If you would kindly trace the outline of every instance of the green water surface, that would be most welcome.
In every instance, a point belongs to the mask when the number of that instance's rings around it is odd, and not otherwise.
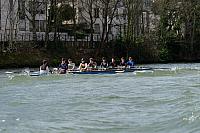
[[[53,75],[37,77],[32,77],[16,74],[5,74],[5,72],[10,70],[0,70],[0,133],[200,133],[200,64],[158,64],[149,66],[159,68],[163,67],[172,68],[168,70],[162,70],[125,73],[106,75]],[[15,71],[21,71],[21,69],[16,69]]]

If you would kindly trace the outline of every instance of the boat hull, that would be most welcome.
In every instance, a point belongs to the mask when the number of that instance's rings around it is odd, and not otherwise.
[[[77,74],[114,74],[117,72],[113,71],[86,71],[82,72],[78,71],[71,71],[68,73]]]

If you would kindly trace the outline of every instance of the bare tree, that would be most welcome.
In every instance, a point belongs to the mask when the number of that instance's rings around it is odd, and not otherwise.
[[[142,12],[143,10],[143,1],[139,0],[125,0],[125,4],[127,17],[127,24],[125,32],[125,36],[126,40],[127,40],[131,41],[130,40],[134,42],[136,37],[140,34],[142,30],[141,25],[140,25],[143,20]]]
[[[33,38],[33,43],[36,43],[37,39],[37,33],[36,35],[37,30],[36,23],[37,20],[36,19],[37,15],[41,14],[45,14],[48,12],[46,11],[47,1],[45,0],[28,0],[30,1],[26,1],[25,8],[26,12],[25,10],[25,15],[29,22],[31,27]]]
[[[7,4],[8,9],[7,10],[6,23],[4,29],[5,27],[4,31],[5,29],[5,35],[6,39],[8,39],[8,45],[7,50],[10,52],[12,52],[16,50],[15,44],[15,40],[14,35],[15,35],[17,26],[18,20],[17,14],[16,7],[17,0],[11,0],[7,1],[4,1],[4,4]],[[8,38],[7,37],[8,35]]]
[[[90,34],[90,43],[93,44],[94,34],[94,25],[97,19],[97,17],[95,17],[94,10],[96,9],[97,5],[97,0],[80,0],[80,4],[79,11],[80,17],[81,15],[80,19],[83,19],[84,22],[83,23],[85,22],[88,26],[89,24]]]
[[[109,37],[112,27],[112,26],[114,22],[114,18],[116,17],[116,13],[118,6],[118,4],[122,1],[118,0],[99,0],[98,7],[99,9],[101,14],[100,15],[101,17],[99,18],[101,22],[102,26],[101,36],[99,37],[101,37],[101,41],[97,50],[97,56],[101,51],[101,49],[105,47],[105,45],[108,41]]]

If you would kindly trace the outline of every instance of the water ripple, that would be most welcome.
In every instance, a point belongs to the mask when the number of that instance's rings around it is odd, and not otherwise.
[[[53,75],[41,77],[30,77],[23,75],[15,75],[11,79],[4,75],[5,70],[0,71],[0,132],[17,132],[21,133],[34,132],[46,132],[51,133],[72,132],[113,133],[125,133],[129,132],[140,133],[182,133],[184,132],[199,133],[200,129],[199,125],[200,119],[200,81],[199,76],[200,64],[157,64],[148,66],[153,67],[167,67],[173,69],[163,70],[156,70],[153,72],[135,73],[137,74],[129,73],[113,75]]]

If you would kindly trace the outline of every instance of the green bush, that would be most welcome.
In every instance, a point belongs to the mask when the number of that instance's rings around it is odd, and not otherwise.
[[[160,61],[168,61],[169,59],[169,52],[167,48],[163,47],[163,49],[162,47],[159,53]]]

